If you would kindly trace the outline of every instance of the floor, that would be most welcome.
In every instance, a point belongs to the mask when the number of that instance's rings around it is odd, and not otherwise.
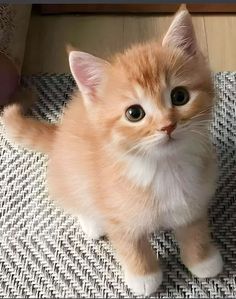
[[[84,51],[103,57],[107,57],[135,42],[148,40],[155,38],[159,39],[167,29],[172,19],[172,15],[73,15],[47,16],[33,15],[31,19],[26,48],[23,70],[23,74],[29,74],[43,72],[56,73],[69,72],[67,56],[65,49],[65,45],[70,43]],[[209,59],[213,71],[236,71],[236,14],[222,14],[214,15],[193,15],[193,21],[200,46]]]

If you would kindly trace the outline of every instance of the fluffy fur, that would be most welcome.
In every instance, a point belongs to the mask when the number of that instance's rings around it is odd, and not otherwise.
[[[51,196],[68,211],[79,216],[83,230],[94,239],[106,234],[115,248],[125,271],[126,283],[138,294],[149,295],[157,289],[161,282],[161,271],[159,263],[148,241],[148,234],[160,228],[169,228],[174,230],[180,245],[182,259],[186,266],[198,277],[207,277],[218,274],[222,268],[222,261],[219,253],[211,241],[207,221],[207,211],[208,203],[215,191],[216,171],[216,164],[208,133],[208,129],[213,103],[213,88],[208,64],[198,48],[190,16],[187,11],[179,11],[176,16],[162,42],[152,42],[134,46],[123,53],[116,55],[110,63],[83,52],[71,51],[69,57],[71,70],[80,91],[76,91],[63,116],[61,123],[57,125],[43,124],[32,119],[21,116],[16,105],[6,108],[3,118],[11,136],[24,145],[48,153],[50,159],[48,169],[48,179]],[[189,91],[190,100],[185,106],[172,106],[170,98],[171,90],[177,86],[183,86]],[[141,121],[134,123],[128,121],[125,116],[126,109],[135,103],[142,106],[146,115]],[[177,125],[170,138],[163,128],[173,123]]]

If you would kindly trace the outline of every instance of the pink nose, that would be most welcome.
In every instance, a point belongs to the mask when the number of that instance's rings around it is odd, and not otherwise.
[[[175,129],[177,124],[175,122],[174,124],[172,123],[166,126],[161,128],[161,131],[165,131],[168,135],[172,135],[171,134],[174,130]]]

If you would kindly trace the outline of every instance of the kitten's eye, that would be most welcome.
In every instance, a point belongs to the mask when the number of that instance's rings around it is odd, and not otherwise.
[[[145,117],[145,113],[143,109],[140,105],[133,105],[131,106],[127,109],[125,114],[127,119],[132,122],[137,122],[144,118]]]
[[[190,97],[189,96],[189,92],[183,87],[175,87],[171,92],[171,100],[173,105],[178,106],[184,105],[188,102]]]

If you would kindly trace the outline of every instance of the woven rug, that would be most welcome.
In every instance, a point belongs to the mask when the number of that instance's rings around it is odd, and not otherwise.
[[[0,185],[0,298],[7,298],[19,297],[28,298],[103,298],[129,298],[134,296],[124,284],[121,268],[108,241],[94,241],[88,240],[81,230],[77,219],[65,214],[49,200],[45,181],[47,156],[22,149],[8,140],[2,125],[0,125]],[[223,298],[236,297],[236,155],[236,73],[217,73],[215,77],[215,84],[218,94],[218,99],[215,111],[215,118],[211,128],[214,143],[217,149],[219,158],[220,176],[217,191],[209,211],[215,239],[222,253],[225,264],[224,271],[219,277],[212,279],[198,279],[192,276],[180,262],[178,247],[170,232],[161,232],[152,236],[152,244],[154,249],[159,252],[164,270],[164,282],[155,296],[162,298]],[[39,99],[32,112],[35,117],[46,119],[53,122],[57,120],[73,89],[74,82],[70,75],[43,75],[23,78],[23,84],[27,86],[36,86]]]

